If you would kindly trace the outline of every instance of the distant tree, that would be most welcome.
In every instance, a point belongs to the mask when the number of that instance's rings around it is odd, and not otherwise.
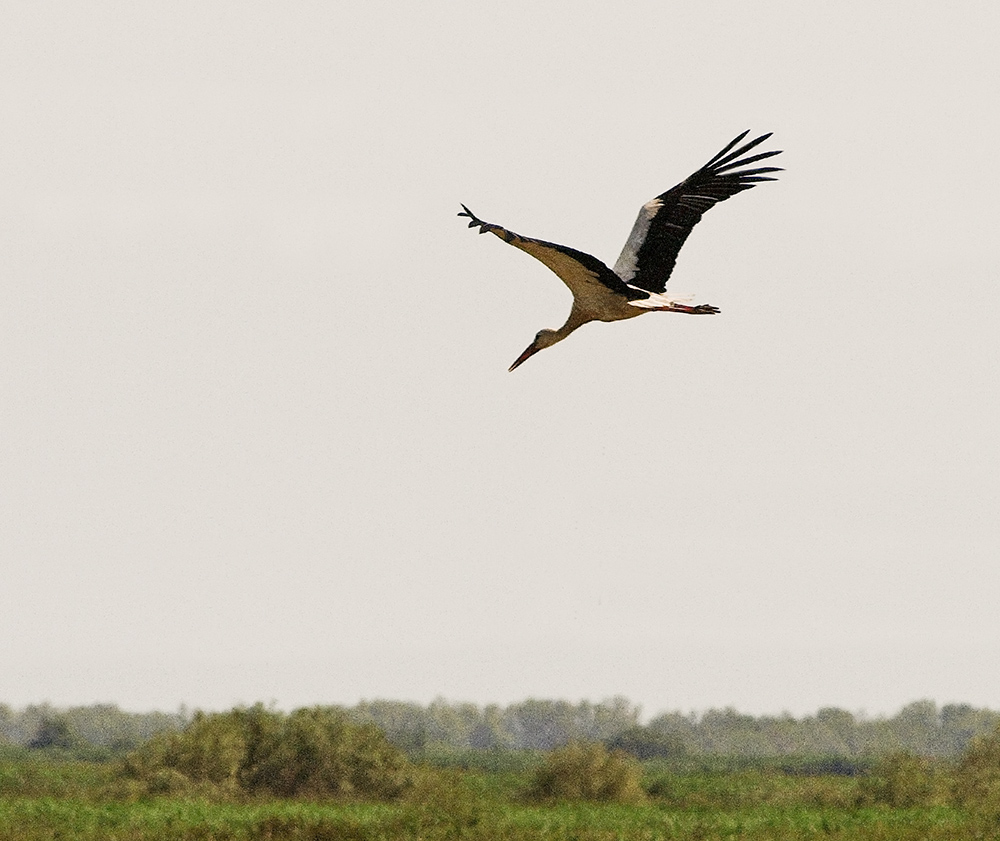
[[[80,745],[80,738],[72,724],[65,715],[56,713],[43,715],[33,736],[26,746],[30,749],[55,749],[70,750]]]
[[[622,696],[616,696],[598,703],[593,709],[592,731],[587,735],[589,739],[603,741],[609,739],[626,730],[639,726],[641,708]]]
[[[713,709],[708,711],[702,716],[698,726],[702,742],[710,753],[729,755],[760,756],[772,755],[774,749],[768,740],[764,721],[749,715],[740,713],[730,706],[721,710]]]
[[[469,736],[469,746],[474,749],[479,750],[491,750],[499,748],[503,746],[503,738],[497,727],[486,722],[479,722]]]
[[[657,728],[636,725],[623,731],[604,742],[608,749],[622,751],[640,760],[646,760],[656,758],[674,758],[687,755],[689,751],[684,739],[676,733],[669,733]]]
[[[907,705],[888,721],[889,729],[893,732],[903,750],[923,756],[937,755],[941,753],[941,735],[938,710],[936,704],[929,700],[918,700]]]
[[[422,756],[428,744],[429,717],[425,708],[413,703],[382,700],[361,701],[347,712],[356,723],[373,723],[383,731],[390,742],[412,756]]]
[[[686,715],[676,711],[675,712],[661,713],[649,721],[647,726],[667,734],[676,735],[682,738],[688,744],[696,748],[702,747],[697,743],[699,730],[697,717],[693,714]]]
[[[125,712],[112,704],[96,704],[89,706],[72,707],[64,713],[83,741],[91,745],[106,747],[113,752],[123,753],[133,749],[157,733],[181,729],[186,722],[180,714],[150,713],[141,714]]]
[[[865,718],[834,707],[821,708],[815,715],[797,719],[788,714],[754,717],[729,708],[700,714],[661,713],[645,726],[678,739],[691,753],[742,756],[791,756],[869,758],[906,750],[921,756],[958,756],[976,736],[990,734],[1000,723],[1000,712],[957,703],[938,708],[926,699],[909,704],[892,717]],[[354,724],[373,723],[385,732],[389,741],[413,757],[425,758],[449,753],[441,747],[462,750],[520,749],[549,750],[574,740],[611,742],[616,737],[639,725],[639,708],[620,696],[597,703],[531,699],[505,706],[452,703],[439,698],[427,705],[384,700],[366,701],[343,711]],[[195,720],[184,707],[173,713],[129,713],[110,703],[59,710],[48,704],[31,705],[19,710],[0,704],[0,738],[22,747],[37,741],[44,720],[63,717],[75,742],[70,751],[76,756],[98,758],[130,751],[159,734],[177,733]],[[59,741],[58,733],[44,738]]]
[[[942,707],[939,716],[941,728],[940,740],[943,755],[954,755],[962,753],[968,748],[974,737],[990,735],[1000,724],[1000,713],[986,709],[977,709],[968,704],[950,704]]]
[[[815,717],[815,738],[810,752],[817,754],[851,756],[856,754],[858,745],[858,734],[857,723],[853,714],[845,710],[834,707],[820,708]]]
[[[549,750],[568,743],[576,734],[576,715],[573,705],[565,701],[557,701],[530,699],[508,706],[503,718],[503,727],[511,735],[514,746],[539,750]]]
[[[473,729],[469,736],[469,746],[474,749],[481,750],[492,750],[511,747],[511,736],[503,731],[503,711],[498,705],[492,704],[485,707],[482,711],[479,721]]]
[[[768,752],[773,756],[788,755],[801,755],[823,753],[816,750],[813,744],[812,729],[808,721],[799,721],[786,712],[781,715],[767,718],[762,735],[768,739]]]
[[[426,710],[427,722],[427,741],[434,745],[457,747],[469,747],[472,732],[482,720],[482,714],[478,706],[470,703],[450,703],[442,698],[436,698]]]

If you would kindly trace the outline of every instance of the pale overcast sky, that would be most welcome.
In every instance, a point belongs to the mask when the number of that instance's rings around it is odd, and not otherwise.
[[[752,713],[809,713],[826,704],[880,715],[918,698],[1000,707],[1000,489],[998,363],[1000,311],[999,6],[990,2],[394,3],[5,3],[0,46],[0,702],[117,703],[129,709],[349,703],[368,697],[508,703],[528,696],[596,700],[621,693],[652,713],[729,706]],[[668,290],[722,308],[714,318],[655,314],[623,323],[590,325],[510,374],[506,371],[538,329],[563,323],[571,295],[544,266],[455,217],[462,201],[483,218],[614,262],[642,203],[675,184],[746,128],[773,134],[786,173],[710,211],[684,247]]]

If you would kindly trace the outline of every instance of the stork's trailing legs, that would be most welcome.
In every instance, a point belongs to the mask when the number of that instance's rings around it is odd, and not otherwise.
[[[668,306],[656,307],[647,308],[653,311],[676,312],[688,314],[716,314],[720,312],[720,309],[712,305],[706,304],[701,304],[692,306],[678,303],[674,303]]]

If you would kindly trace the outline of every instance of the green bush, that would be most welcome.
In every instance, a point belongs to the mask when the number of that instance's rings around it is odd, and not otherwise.
[[[192,788],[191,779],[175,768],[160,768],[150,773],[146,781],[148,794],[177,796],[189,794]]]
[[[248,790],[262,790],[280,796],[308,795],[361,796],[385,799],[396,797],[406,787],[408,764],[399,750],[390,745],[381,731],[372,724],[352,724],[340,711],[322,707],[295,710],[278,728],[267,728],[260,742],[254,745],[253,761],[248,763],[240,777]]]
[[[340,710],[324,707],[301,709],[287,715],[258,706],[214,714],[198,713],[182,732],[158,736],[128,756],[121,767],[126,777],[141,780],[150,794],[211,793],[222,795],[259,792],[282,796],[329,797],[357,796],[374,799],[390,799],[402,792],[409,782],[409,766],[401,752],[389,744],[381,731],[371,724],[352,724]]]
[[[645,795],[640,785],[641,768],[634,759],[622,751],[609,752],[603,744],[571,742],[564,747],[551,751],[535,773],[529,793],[530,798],[538,800],[585,800],[626,803],[635,803],[643,800]]]
[[[139,749],[128,754],[121,766],[125,776],[141,780],[151,794],[177,794],[194,790],[196,783],[200,790],[221,794],[233,794],[240,790],[239,776],[247,750],[245,734],[232,713],[218,714],[206,714],[198,712],[183,731],[156,736]]]
[[[192,780],[230,787],[238,785],[238,776],[247,750],[246,733],[232,714],[220,714],[208,715],[197,713],[191,723],[179,734],[170,739],[171,752],[169,766],[177,770]]]
[[[485,819],[488,808],[483,804],[490,799],[485,798],[471,786],[469,776],[454,769],[439,769],[423,766],[414,770],[413,783],[402,799],[404,808],[398,813],[396,831],[398,837],[423,838],[437,834],[449,838],[461,838],[472,832]]]
[[[862,779],[859,794],[861,801],[880,803],[896,808],[908,808],[931,805],[939,800],[937,780],[938,776],[929,760],[904,751],[890,754],[879,759]]]
[[[952,792],[957,803],[970,811],[986,817],[1000,819],[1000,726],[992,735],[976,737],[972,741],[956,767]]]

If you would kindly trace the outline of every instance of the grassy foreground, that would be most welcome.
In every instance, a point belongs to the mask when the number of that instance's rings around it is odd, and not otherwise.
[[[575,802],[529,803],[523,797],[527,776],[523,773],[482,773],[425,769],[408,796],[392,803],[326,802],[268,798],[228,799],[139,795],[119,787],[111,767],[82,763],[9,762],[0,764],[0,840],[75,839],[82,841],[125,841],[185,839],[290,839],[362,841],[381,839],[477,839],[610,841],[614,839],[880,839],[947,839],[1000,838],[1000,825],[950,805],[925,805],[902,808],[864,802],[857,777],[795,777],[763,771],[716,773],[693,772],[645,781],[651,792],[644,803],[629,805]]]
[[[0,805],[0,838],[29,840],[65,838],[100,841],[152,839],[358,839],[533,839],[572,839],[600,841],[615,839],[779,839],[822,837],[836,839],[950,839],[999,837],[984,827],[976,826],[949,808],[896,810],[876,809],[845,810],[799,807],[761,807],[725,812],[671,810],[656,806],[564,805],[533,807],[491,804],[461,815],[396,806],[354,804],[330,806],[300,803],[222,804],[171,801],[124,803],[96,803],[48,799],[3,801]]]

